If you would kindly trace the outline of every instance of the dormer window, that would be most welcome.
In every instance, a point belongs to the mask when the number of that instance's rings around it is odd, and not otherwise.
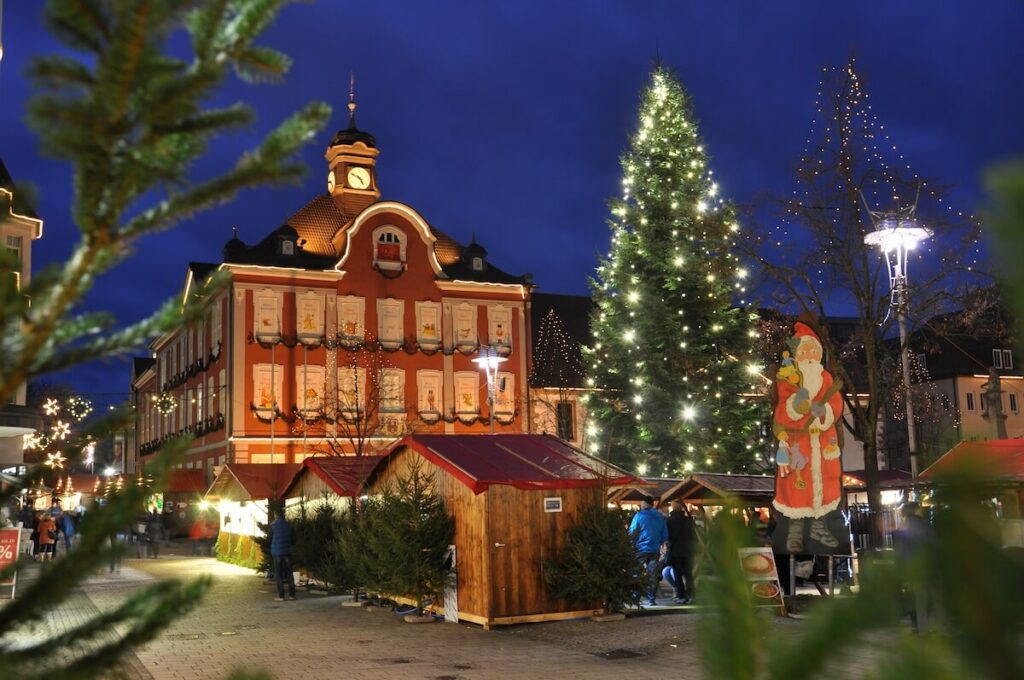
[[[482,257],[473,257],[471,261],[471,267],[473,271],[482,272],[484,269],[484,261]]]
[[[404,232],[392,226],[387,226],[376,229],[373,235],[374,251],[374,266],[381,270],[396,271],[401,271],[404,267],[406,256],[406,241]]]
[[[294,255],[294,249],[295,245],[294,241],[286,239],[281,241],[281,255]]]

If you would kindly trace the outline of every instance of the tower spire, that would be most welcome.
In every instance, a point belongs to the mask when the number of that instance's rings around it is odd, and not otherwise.
[[[356,122],[355,113],[357,106],[355,99],[355,82],[354,71],[350,71],[350,86],[348,107],[350,119],[349,122],[349,126],[352,130],[356,128]]]

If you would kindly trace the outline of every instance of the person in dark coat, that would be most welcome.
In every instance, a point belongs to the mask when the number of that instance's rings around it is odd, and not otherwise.
[[[271,556],[274,570],[278,593],[277,601],[283,601],[285,596],[284,586],[286,580],[289,588],[289,599],[295,600],[296,596],[291,553],[295,540],[295,531],[293,527],[285,518],[283,511],[277,511],[276,516],[276,521],[270,525],[270,540]]]
[[[696,542],[696,527],[694,519],[685,509],[684,505],[679,500],[673,500],[667,522],[669,543],[668,560],[674,574],[675,600],[680,603],[692,604],[695,596],[694,579],[693,573]]]

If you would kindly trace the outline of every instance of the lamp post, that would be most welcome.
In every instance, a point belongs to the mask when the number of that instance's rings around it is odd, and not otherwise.
[[[922,225],[916,218],[916,200],[914,205],[891,212],[868,211],[874,225],[874,230],[864,236],[864,243],[879,248],[886,262],[891,290],[891,307],[895,308],[900,339],[902,374],[904,382],[909,451],[912,477],[915,481],[918,474],[918,460],[916,436],[910,382],[909,349],[907,343],[906,317],[909,301],[907,270],[909,252],[933,235],[932,230]]]
[[[482,368],[485,372],[487,383],[490,432],[493,435],[495,431],[494,416],[494,408],[496,385],[497,372],[500,364],[506,362],[507,358],[500,356],[494,346],[482,346],[479,351],[479,356],[471,361]]]

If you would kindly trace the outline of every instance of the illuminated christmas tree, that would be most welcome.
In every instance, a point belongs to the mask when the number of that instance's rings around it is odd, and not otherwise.
[[[622,197],[611,201],[611,249],[591,281],[596,308],[591,320],[592,344],[588,351],[591,421],[587,428],[593,451],[649,475],[679,475],[691,470],[742,471],[755,469],[761,462],[760,429],[768,411],[765,398],[750,399],[761,389],[760,367],[751,351],[756,334],[753,316],[741,308],[747,273],[734,253],[734,240],[739,229],[732,207],[721,199],[697,131],[693,109],[681,83],[665,68],[657,66],[640,97],[639,128],[622,158]]]

